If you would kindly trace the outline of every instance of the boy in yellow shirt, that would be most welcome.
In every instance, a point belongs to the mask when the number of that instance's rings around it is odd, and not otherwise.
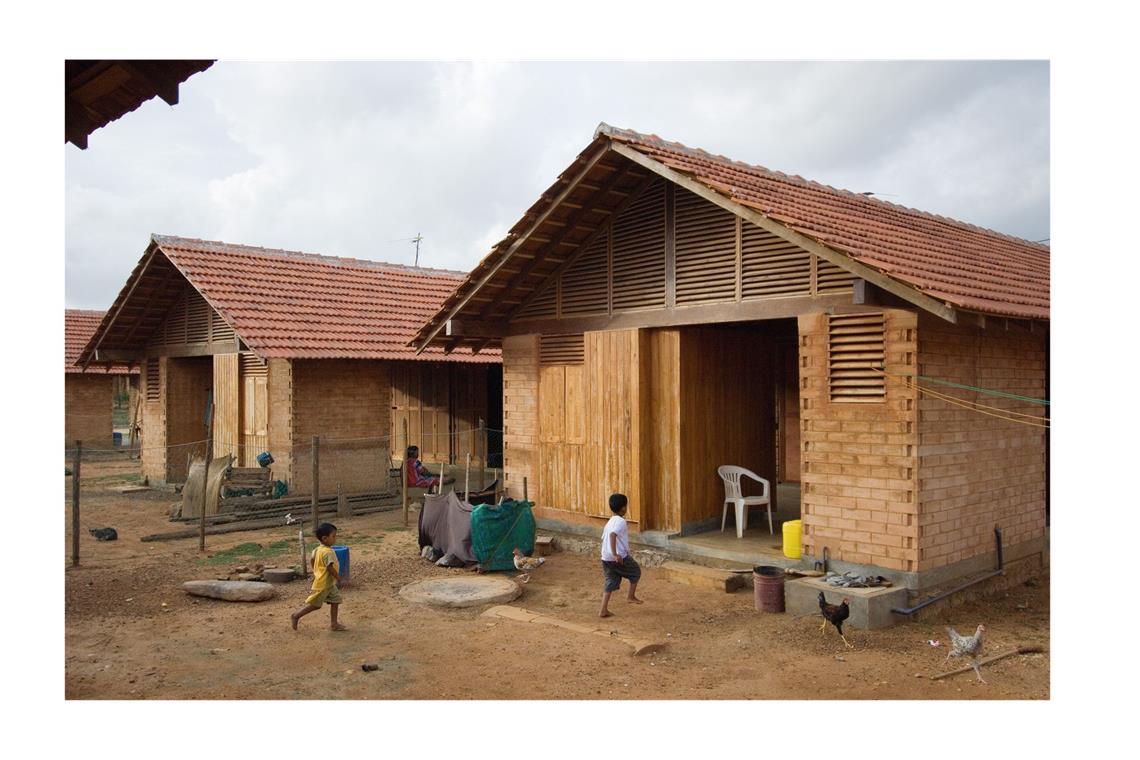
[[[332,547],[335,543],[337,529],[332,523],[320,523],[314,532],[321,545],[315,548],[311,556],[311,561],[314,578],[310,595],[306,598],[304,607],[291,614],[292,629],[297,630],[300,618],[319,609],[326,601],[330,606],[331,630],[336,631],[343,631],[347,628],[337,622],[338,607],[341,602],[338,585],[339,577],[339,563]]]

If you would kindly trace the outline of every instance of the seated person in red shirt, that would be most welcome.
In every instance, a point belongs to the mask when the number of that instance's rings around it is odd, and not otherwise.
[[[423,488],[434,488],[438,486],[441,478],[432,474],[419,459],[419,448],[413,445],[406,449],[406,479],[408,487]],[[443,482],[448,483],[454,482],[454,478],[445,478]]]

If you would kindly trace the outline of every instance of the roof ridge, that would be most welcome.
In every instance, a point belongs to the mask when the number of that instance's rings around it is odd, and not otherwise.
[[[714,155],[703,149],[690,147],[679,142],[666,140],[654,134],[645,134],[630,129],[620,128],[601,122],[595,132],[595,136],[604,135],[620,141],[654,145],[688,155],[717,160],[767,174],[776,181],[782,181],[809,188],[827,191],[859,201],[885,206],[897,211],[923,217],[928,219],[1030,246],[1044,253],[1051,253],[1051,248],[1043,244],[962,220],[891,202],[846,189],[807,179],[799,175],[791,175],[759,165],[728,158],[720,154]]]
[[[286,258],[326,263],[331,265],[373,270],[391,270],[396,272],[451,275],[457,277],[465,277],[467,273],[457,270],[429,267],[419,267],[389,262],[282,249],[277,249],[222,241],[164,235],[152,233],[150,238],[161,246],[166,245],[173,247],[196,247],[208,249],[218,248],[222,252],[236,252],[232,249],[239,249],[246,254],[271,258]]]

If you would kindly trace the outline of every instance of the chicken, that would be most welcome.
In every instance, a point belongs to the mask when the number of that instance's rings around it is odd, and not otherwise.
[[[977,656],[982,652],[984,634],[986,629],[984,624],[979,624],[973,636],[963,636],[950,627],[946,628],[951,644],[945,663],[951,657],[958,657],[965,656],[970,658],[971,665],[975,671],[979,681],[986,683],[980,673]]]
[[[849,599],[843,598],[840,605],[827,604],[824,593],[820,590],[819,595],[819,605],[823,619],[820,630],[823,633],[828,622],[832,623],[837,629],[847,648],[855,648],[847,640],[842,631],[842,624],[848,618],[850,613],[849,606]]]
[[[545,557],[530,557],[522,554],[520,550],[516,547],[512,552],[514,556],[513,563],[516,569],[524,573],[533,571],[546,562]]]

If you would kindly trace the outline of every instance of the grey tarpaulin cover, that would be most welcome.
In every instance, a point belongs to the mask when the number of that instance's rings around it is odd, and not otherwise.
[[[477,562],[471,544],[471,520],[472,506],[460,500],[453,490],[443,494],[425,494],[420,526],[421,544],[428,542],[432,546],[467,563]]]

